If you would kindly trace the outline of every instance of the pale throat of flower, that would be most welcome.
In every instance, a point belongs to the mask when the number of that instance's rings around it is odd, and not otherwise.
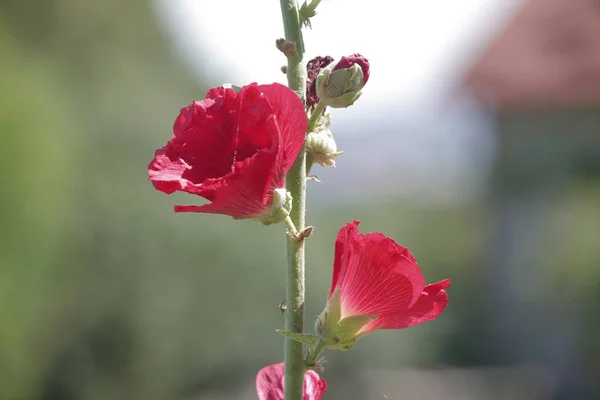
[[[315,333],[319,336],[325,347],[332,349],[345,351],[353,348],[358,338],[365,335],[367,333],[361,333],[362,328],[372,321],[376,319],[378,315],[370,314],[365,314],[361,315],[355,314],[350,314],[348,310],[343,310],[339,287],[330,296],[325,309],[317,319],[315,326]],[[347,317],[343,313],[348,313]]]

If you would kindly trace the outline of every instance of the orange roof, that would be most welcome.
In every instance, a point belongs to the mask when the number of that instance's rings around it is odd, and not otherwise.
[[[481,101],[502,108],[540,108],[589,105],[594,104],[600,105],[600,0],[526,0],[513,19],[508,25],[475,62],[465,76],[464,81]]]

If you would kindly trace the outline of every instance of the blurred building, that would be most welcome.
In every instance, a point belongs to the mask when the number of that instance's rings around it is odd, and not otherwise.
[[[550,368],[558,383],[554,399],[593,398],[599,393],[594,370],[599,365],[587,362],[590,344],[580,342],[585,325],[586,312],[576,300],[549,294],[539,278],[547,273],[547,259],[566,251],[561,244],[569,235],[567,228],[555,233],[555,244],[549,249],[543,239],[548,233],[548,216],[557,210],[556,203],[569,207],[564,199],[574,181],[599,178],[600,174],[600,2],[593,0],[527,0],[506,27],[479,56],[465,75],[462,84],[494,117],[499,138],[499,151],[490,191],[487,292],[491,298],[490,327],[487,339],[491,341],[489,358],[512,364],[543,364]],[[573,265],[563,265],[566,277]],[[540,294],[553,300],[539,302]]]
[[[593,0],[527,0],[511,22],[477,60],[466,75],[465,82],[474,92],[476,97],[482,102],[497,108],[514,110],[531,109],[555,109],[563,107],[569,108],[594,105],[600,105],[600,2]]]

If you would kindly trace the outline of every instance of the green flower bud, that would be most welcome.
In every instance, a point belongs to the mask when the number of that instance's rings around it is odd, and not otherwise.
[[[316,90],[319,100],[328,106],[335,108],[344,108],[353,104],[361,96],[361,90],[369,79],[369,64],[367,59],[358,54],[355,54],[348,57],[344,57],[338,62],[331,63],[325,68],[320,71],[316,81]]]
[[[331,117],[329,113],[325,113],[321,119],[320,125],[312,132],[307,135],[306,142],[306,146],[307,154],[311,156],[313,162],[325,166],[335,167],[335,159],[344,152],[337,152],[337,145],[330,129]]]
[[[319,101],[317,94],[316,87],[317,78],[320,72],[334,61],[333,57],[329,56],[317,56],[309,61],[307,65],[306,98],[306,102],[308,107],[312,109],[316,106]]]
[[[289,216],[292,208],[292,195],[284,188],[278,188],[273,191],[273,201],[269,210],[266,214],[254,219],[255,220],[260,222],[265,225],[282,222]]]

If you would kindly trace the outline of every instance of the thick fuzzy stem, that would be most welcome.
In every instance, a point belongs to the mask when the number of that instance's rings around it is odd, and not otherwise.
[[[305,240],[297,241],[288,237],[287,242],[286,291],[285,330],[290,332],[303,333],[304,320],[305,286]],[[304,102],[306,87],[306,71],[303,61],[304,49],[298,5],[296,0],[280,0],[286,41],[295,44],[295,53],[287,55],[288,62],[287,69],[288,86],[297,93]],[[292,167],[288,172],[286,178],[286,187],[293,198],[293,202],[290,217],[298,232],[302,232],[305,227],[306,175],[306,156],[304,148]],[[306,367],[303,357],[303,345],[285,337],[285,351],[284,355],[285,365],[285,400],[303,400],[303,383]]]

